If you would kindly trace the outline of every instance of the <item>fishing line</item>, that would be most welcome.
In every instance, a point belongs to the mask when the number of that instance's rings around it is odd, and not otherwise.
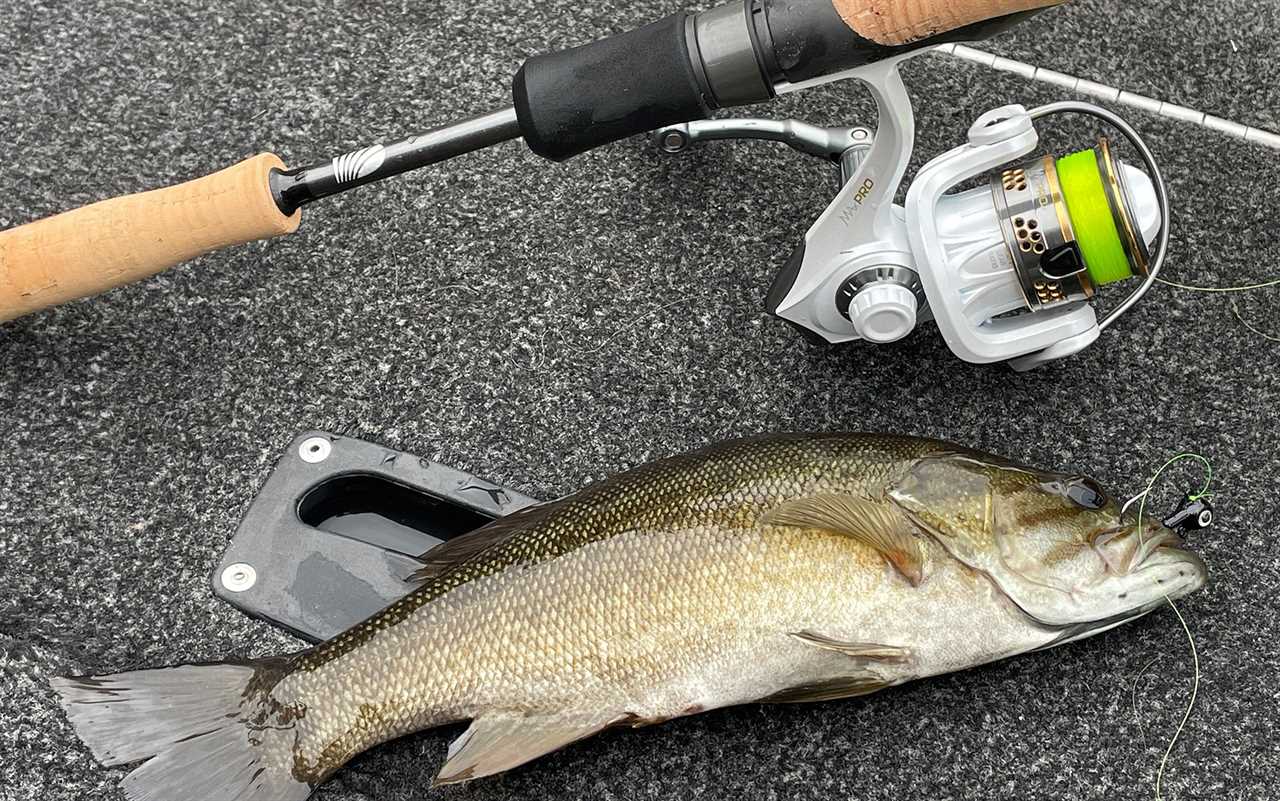
[[[1157,282],[1182,290],[1205,293],[1218,293],[1223,294],[1240,293],[1280,286],[1280,279],[1273,280],[1262,283],[1232,287],[1208,287],[1188,285],[1162,278],[1157,278]]]
[[[614,333],[594,348],[590,350],[583,351],[584,354],[589,355],[597,353],[610,344],[622,334],[632,329],[640,323],[660,313],[668,310],[676,306],[693,302],[691,298],[681,298],[646,312],[635,317],[625,324],[615,330]]]
[[[1174,748],[1184,732],[1197,701],[1201,678],[1200,663],[1194,637],[1184,617],[1171,598],[1166,595],[1165,599],[1176,615],[1183,628],[1190,646],[1194,668],[1194,675],[1191,695],[1185,713],[1170,742],[1162,758],[1156,779],[1155,788],[1155,801],[1163,801],[1162,790],[1162,785],[1168,761]]]
[[[1198,462],[1204,469],[1204,484],[1198,492],[1188,495],[1188,501],[1192,502],[1213,497],[1210,493],[1213,479],[1213,470],[1211,462],[1201,454],[1185,451],[1169,459],[1155,472],[1144,491],[1124,505],[1126,509],[1136,501],[1139,505],[1136,521],[1139,554],[1144,547],[1143,520],[1147,502],[1157,483],[1164,473],[1180,462],[1190,460]],[[1155,781],[1155,801],[1163,801],[1162,789],[1164,776],[1173,750],[1184,732],[1197,700],[1201,677],[1198,651],[1190,628],[1180,610],[1168,595],[1164,599],[1173,610],[1183,628],[1191,648],[1194,670],[1192,692],[1182,719],[1162,757]],[[1132,707],[1137,720],[1136,690],[1138,682],[1156,660],[1151,660],[1134,681]]]
[[[1130,500],[1126,507],[1138,499],[1139,503],[1136,524],[1136,529],[1140,546],[1143,542],[1143,535],[1142,524],[1148,499],[1156,484],[1163,474],[1177,463],[1187,460],[1196,460],[1205,467],[1205,483],[1199,492],[1188,496],[1188,500],[1192,502],[1212,497],[1210,491],[1213,475],[1212,465],[1208,459],[1202,455],[1190,452],[1185,452],[1172,457],[1161,466],[1152,477],[1143,493]]]
[[[1178,289],[1198,293],[1231,295],[1265,289],[1280,286],[1280,279],[1249,285],[1230,287],[1208,287],[1188,285],[1158,277],[1156,282]],[[1247,330],[1264,339],[1274,342],[1280,342],[1280,337],[1269,334],[1259,329],[1247,321],[1240,311],[1237,303],[1232,298],[1231,305],[1234,316]]]
[[[1145,749],[1149,744],[1146,730],[1139,715],[1137,694],[1138,686],[1151,669],[1162,657],[1156,656],[1151,659],[1138,673],[1134,679],[1131,686],[1131,710],[1136,724],[1137,724],[1143,739]]]
[[[1274,342],[1280,342],[1280,337],[1266,333],[1255,327],[1245,320],[1234,300],[1231,303],[1234,315],[1241,324],[1252,333],[1265,339]]]

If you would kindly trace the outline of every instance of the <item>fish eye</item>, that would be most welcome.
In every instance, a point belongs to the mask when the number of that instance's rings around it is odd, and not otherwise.
[[[1086,476],[1081,476],[1071,479],[1065,486],[1065,495],[1079,507],[1089,510],[1099,510],[1105,507],[1107,503],[1106,493],[1096,481]]]

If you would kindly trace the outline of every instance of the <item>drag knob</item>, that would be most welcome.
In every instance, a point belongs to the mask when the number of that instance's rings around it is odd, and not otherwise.
[[[914,330],[917,321],[918,301],[912,290],[895,281],[878,281],[867,285],[858,290],[850,305],[849,316],[857,333],[865,340],[878,344],[886,344],[898,341],[906,337]]]

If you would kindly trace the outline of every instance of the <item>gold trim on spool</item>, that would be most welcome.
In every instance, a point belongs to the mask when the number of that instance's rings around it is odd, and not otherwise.
[[[1108,201],[1117,226],[1123,248],[1134,272],[1144,276],[1149,274],[1149,251],[1139,233],[1131,211],[1128,193],[1119,169],[1113,156],[1108,138],[1103,136],[1098,139],[1097,159]]]

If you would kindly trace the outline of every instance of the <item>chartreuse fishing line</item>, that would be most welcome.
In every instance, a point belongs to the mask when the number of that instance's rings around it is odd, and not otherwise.
[[[1111,284],[1131,278],[1133,271],[1122,242],[1119,228],[1105,189],[1097,152],[1092,148],[1056,160],[1056,165],[1063,198],[1068,209],[1072,226],[1090,276],[1097,285]]]
[[[1200,489],[1187,495],[1180,510],[1163,522],[1166,526],[1181,531],[1204,529],[1213,523],[1213,510],[1210,505],[1213,474],[1212,463],[1205,457],[1197,453],[1185,452],[1170,458],[1153,475],[1143,493],[1130,500],[1126,507],[1138,502],[1138,510],[1135,524],[1140,550],[1143,545],[1143,523],[1147,502],[1156,485],[1164,474],[1180,462],[1193,461],[1202,465],[1204,473],[1204,482]],[[1167,603],[1173,610],[1187,637],[1193,662],[1193,677],[1191,693],[1184,713],[1162,757],[1156,776],[1154,794],[1156,801],[1163,801],[1163,781],[1172,752],[1184,732],[1196,704],[1201,678],[1199,657],[1193,634],[1186,620],[1172,599],[1166,596]],[[1136,686],[1141,677],[1141,672],[1134,683],[1136,716]],[[1154,664],[1154,659],[1142,672]]]

